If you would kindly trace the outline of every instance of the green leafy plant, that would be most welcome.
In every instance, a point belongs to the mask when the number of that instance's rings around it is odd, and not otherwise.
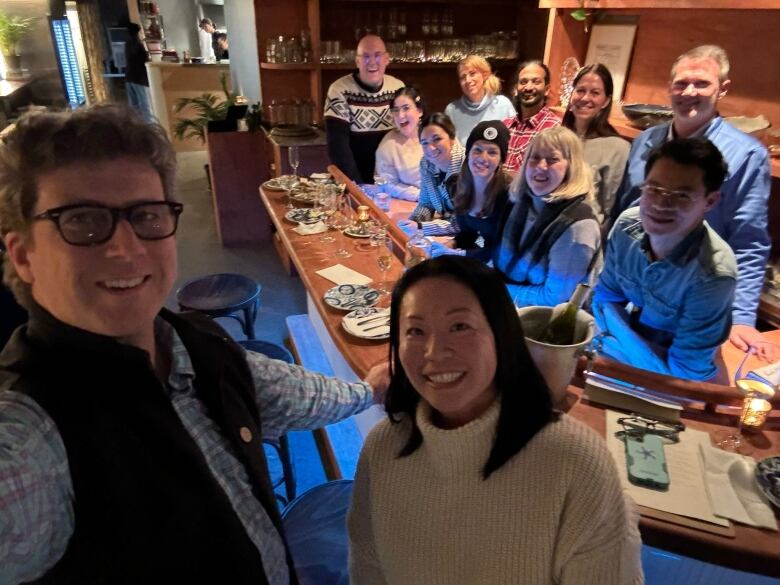
[[[188,118],[178,118],[174,126],[174,133],[177,139],[182,140],[195,137],[205,144],[206,131],[208,122],[225,119],[228,108],[236,103],[236,95],[231,93],[227,87],[227,74],[222,74],[220,81],[224,98],[212,93],[205,93],[193,98],[179,98],[174,105],[174,112],[179,113],[186,108],[191,108],[196,115]]]
[[[23,17],[15,15],[9,15],[7,12],[0,10],[0,52],[5,56],[13,56],[17,54],[17,45],[33,28],[35,19],[31,17]]]

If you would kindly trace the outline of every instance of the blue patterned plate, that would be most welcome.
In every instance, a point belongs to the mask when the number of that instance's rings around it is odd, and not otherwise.
[[[760,490],[776,507],[780,508],[780,456],[774,456],[763,459],[756,466],[756,478],[757,484]]]
[[[343,284],[332,288],[327,291],[324,296],[324,301],[329,305],[337,309],[347,311],[351,311],[355,309],[372,306],[376,303],[380,294],[377,290],[371,288],[364,285]]]

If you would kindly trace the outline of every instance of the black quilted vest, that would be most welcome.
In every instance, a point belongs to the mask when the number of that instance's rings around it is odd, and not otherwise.
[[[30,395],[53,419],[65,444],[74,491],[75,530],[63,557],[38,583],[66,584],[220,583],[261,585],[267,583],[260,553],[249,539],[227,497],[213,477],[203,455],[182,424],[145,351],[63,324],[38,306],[31,313],[30,324],[17,330],[0,355],[0,382],[16,390]],[[163,310],[161,316],[173,325],[187,348],[195,369],[197,394],[243,464],[253,486],[253,492],[281,533],[281,521],[270,483],[262,445],[260,423],[250,373],[240,347],[207,318],[196,315],[177,315]],[[241,438],[243,426],[252,434],[248,443]],[[297,583],[288,553],[291,583]]]

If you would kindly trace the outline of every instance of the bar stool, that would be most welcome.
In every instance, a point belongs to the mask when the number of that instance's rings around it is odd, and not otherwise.
[[[335,480],[312,488],[301,495],[289,504],[281,514],[289,547],[300,585],[345,585],[349,584],[348,567],[348,540],[346,520],[353,484],[353,480]]]
[[[285,505],[296,497],[296,482],[289,444],[288,435],[282,435],[277,441],[269,440],[263,440],[264,444],[274,449],[280,461],[282,469],[282,477],[273,483],[274,490],[284,483],[286,498],[276,495]],[[262,354],[272,359],[276,359],[290,363],[295,363],[292,355],[286,348],[270,342],[259,340],[243,340],[237,342],[247,350]]]
[[[252,279],[241,274],[225,273],[220,273],[195,278],[185,283],[176,293],[176,297],[180,310],[192,310],[204,313],[212,317],[231,317],[239,321],[247,338],[251,340],[255,339],[254,324],[259,304],[259,297],[262,287]],[[238,313],[243,313],[243,320]]]

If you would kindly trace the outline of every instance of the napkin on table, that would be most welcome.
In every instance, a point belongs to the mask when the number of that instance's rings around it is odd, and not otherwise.
[[[724,451],[709,445],[701,444],[701,452],[707,485],[714,513],[719,516],[745,524],[778,531],[778,527],[773,510],[760,493],[756,485],[755,478],[756,463],[752,458]]]
[[[373,281],[372,279],[341,264],[336,265],[316,271],[316,273],[337,285],[347,284],[366,285]]]
[[[321,221],[311,224],[300,224],[296,227],[292,230],[301,235],[310,235],[322,233],[328,230],[328,227]]]

